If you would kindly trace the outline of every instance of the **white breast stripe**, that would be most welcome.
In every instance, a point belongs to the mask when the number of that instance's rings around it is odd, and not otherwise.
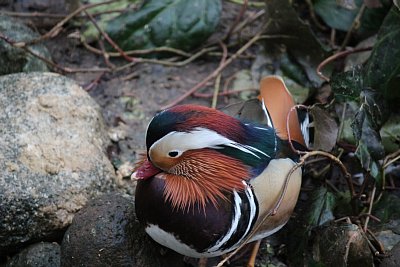
[[[242,182],[246,185],[245,194],[250,204],[249,217],[248,225],[245,232],[236,243],[232,246],[223,250],[220,249],[230,240],[237,230],[242,216],[241,207],[243,201],[240,195],[235,191],[233,191],[234,203],[233,217],[230,228],[225,235],[218,240],[214,246],[203,252],[197,252],[196,250],[185,244],[174,235],[163,230],[156,225],[151,224],[146,227],[146,231],[153,239],[159,243],[176,251],[181,254],[192,257],[212,257],[222,255],[238,247],[250,231],[253,223],[256,219],[257,207],[251,187],[244,181]]]
[[[226,243],[232,236],[236,231],[242,215],[240,211],[241,211],[240,207],[242,200],[238,193],[234,190],[235,214],[231,227],[227,234],[223,238],[218,241],[216,245],[211,248],[207,250],[207,253],[213,253]],[[257,208],[256,203],[253,192],[250,186],[244,181],[242,183],[246,185],[245,193],[250,205],[250,211],[248,224],[246,230],[239,240],[235,244],[225,251],[221,251],[221,253],[225,253],[229,251],[238,247],[245,238],[251,229],[256,216]]]
[[[249,232],[253,223],[253,222],[256,218],[255,217],[257,209],[254,197],[254,195],[250,186],[244,181],[243,180],[243,184],[245,184],[246,188],[245,193],[247,198],[248,198],[250,205],[250,213],[249,218],[248,225],[245,232],[241,238],[231,247],[235,248],[238,247],[245,238]]]
[[[265,103],[263,97],[262,99],[262,108],[267,119],[267,124],[268,126],[273,128],[273,123],[270,117],[268,110],[266,108]]]
[[[256,213],[257,209],[255,201],[254,196],[252,189],[249,185],[247,185],[245,181],[242,182],[245,184],[246,184],[246,190],[245,192],[250,204],[250,215],[249,224],[244,235],[245,236],[246,236],[255,218]]]
[[[226,243],[236,231],[241,215],[241,211],[240,206],[242,202],[242,201],[238,193],[237,193],[235,189],[233,192],[234,196],[234,205],[235,203],[234,212],[234,217],[232,221],[231,227],[225,236],[218,240],[216,244],[206,251],[210,253],[215,252],[220,249],[220,247]]]

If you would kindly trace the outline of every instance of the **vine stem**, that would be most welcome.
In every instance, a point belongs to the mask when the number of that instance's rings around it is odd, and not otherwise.
[[[372,50],[372,46],[368,46],[370,47],[357,48],[349,50],[339,52],[327,58],[321,62],[318,66],[316,71],[318,76],[324,80],[328,82],[330,81],[330,78],[326,76],[322,73],[322,69],[328,64],[333,61],[337,59],[348,55],[354,53],[362,52]]]

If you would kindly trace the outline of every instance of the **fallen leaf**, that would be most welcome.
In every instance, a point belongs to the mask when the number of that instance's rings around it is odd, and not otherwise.
[[[338,126],[334,118],[332,118],[330,114],[326,111],[318,107],[314,106],[310,111],[311,116],[312,115],[314,127],[314,136],[313,149],[316,150],[331,151],[335,145],[337,140],[338,130]]]

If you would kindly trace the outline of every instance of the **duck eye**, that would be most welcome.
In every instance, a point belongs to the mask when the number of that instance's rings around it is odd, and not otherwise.
[[[169,156],[173,158],[177,157],[180,153],[177,151],[171,151],[168,153],[168,157]]]

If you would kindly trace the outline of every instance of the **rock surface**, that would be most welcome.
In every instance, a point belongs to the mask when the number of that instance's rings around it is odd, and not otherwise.
[[[383,259],[380,266],[383,267],[396,267],[400,266],[400,242],[396,245],[395,245],[389,253],[389,257]]]
[[[115,172],[104,151],[109,141],[98,105],[91,99],[89,95],[71,80],[59,75],[50,73],[21,73],[0,77],[0,244],[0,256],[29,242],[53,237],[70,224],[75,213],[85,205],[87,200],[100,194],[114,189]]]
[[[327,266],[374,266],[373,261],[373,256],[369,247],[367,240],[357,225],[346,223],[336,223],[320,227],[316,233],[316,241],[313,247],[314,260],[322,263]]]
[[[37,58],[20,48],[16,48],[7,43],[3,40],[0,40],[0,75],[8,74],[20,72],[48,71],[47,65],[41,60]],[[20,21],[5,15],[0,15],[0,32],[11,41],[16,42],[27,42],[38,38],[40,35],[34,32]],[[30,45],[30,49],[37,54],[50,60],[50,55],[46,47],[41,44]]]
[[[154,267],[163,266],[172,266],[177,267],[184,266],[183,256],[165,248],[162,248],[148,237],[136,219],[134,204],[134,200],[131,196],[109,193],[89,202],[87,206],[80,211],[75,217],[72,224],[68,229],[64,237],[61,247],[61,266],[67,267],[72,266],[94,266],[98,267],[105,266],[150,266]],[[161,251],[165,252],[161,255]]]
[[[52,243],[42,242],[40,243],[34,244],[24,249],[19,253],[12,257],[7,263],[5,267],[60,267],[60,246],[56,243]]]

